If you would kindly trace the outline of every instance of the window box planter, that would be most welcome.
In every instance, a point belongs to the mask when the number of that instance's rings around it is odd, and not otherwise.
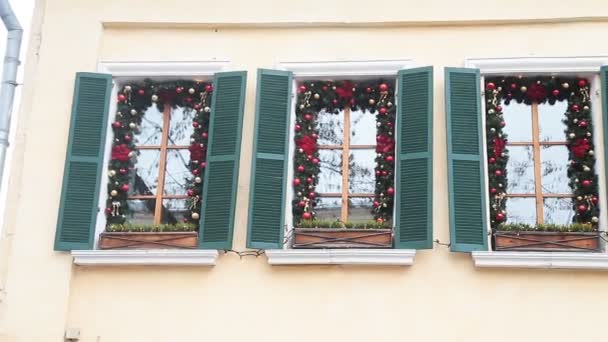
[[[541,251],[572,252],[576,251],[583,252],[593,252],[599,249],[599,232],[546,232],[524,231],[515,232],[513,231],[497,231],[495,234],[495,250],[500,251]]]
[[[320,248],[392,248],[392,229],[358,229],[336,228],[294,228],[294,239],[293,248],[309,249]]]
[[[104,232],[100,234],[99,249],[170,249],[181,248],[192,249],[197,248],[198,242],[198,232]]]

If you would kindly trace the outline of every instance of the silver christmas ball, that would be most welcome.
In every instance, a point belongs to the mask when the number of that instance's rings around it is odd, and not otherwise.
[[[109,169],[108,174],[110,177],[114,177],[116,175],[116,171],[114,170],[110,170]]]
[[[490,128],[490,132],[493,133],[497,132],[496,131],[496,129],[494,128]]]
[[[125,92],[130,92],[132,89],[133,88],[129,85],[128,85],[124,87]]]
[[[568,137],[569,135],[569,139],[570,137],[572,139],[576,137],[575,133],[569,133]]]
[[[585,105],[583,108],[585,110],[589,110],[590,108],[590,107]]]
[[[194,183],[201,183],[202,181],[201,177],[195,177],[194,181],[196,182]]]
[[[489,109],[488,112],[488,114],[494,114],[495,112],[495,110],[493,109]]]
[[[304,150],[301,148],[298,149],[299,153],[304,153]]]
[[[134,123],[132,121],[129,125],[129,127],[132,129],[134,129],[138,126]]]
[[[204,112],[205,112],[209,113],[211,110],[212,109],[208,106],[204,107]]]
[[[499,188],[502,188],[503,186],[502,182],[501,184],[500,182],[498,185]]]
[[[594,215],[591,219],[591,221],[595,223],[599,222],[599,218],[595,216]]]
[[[154,102],[157,102],[158,100],[158,96],[155,94],[151,96],[151,100]]]
[[[110,194],[112,197],[116,197],[118,195],[118,191],[116,190],[112,190],[110,193]]]
[[[594,151],[593,150],[589,150],[588,153],[589,155],[593,156],[594,155]]]
[[[526,92],[527,91],[527,87],[526,86],[522,86],[520,89],[521,92]]]
[[[195,93],[195,89],[194,88],[190,88],[188,91],[190,95],[191,93],[191,95]]]
[[[304,109],[305,107],[304,103],[303,105],[302,103],[299,107],[300,109]]]
[[[379,123],[378,121],[376,125],[378,126],[376,127],[378,127],[382,126],[381,125],[380,121]]]
[[[370,104],[368,105],[374,105],[375,104],[375,100],[373,99],[369,99],[368,103]]]
[[[565,89],[568,89],[569,88],[569,84],[567,82],[563,82],[565,83],[562,83],[562,87]]]
[[[576,177],[574,181],[576,182],[574,183],[579,183],[579,179],[577,178]]]
[[[393,105],[393,103],[391,102],[387,102],[386,106],[388,107],[392,107]]]
[[[591,132],[587,132],[586,135],[587,137],[591,137],[592,133]]]
[[[138,114],[137,110],[133,109],[130,111],[131,115],[137,115]]]
[[[320,99],[320,94],[316,93],[314,95],[314,99],[318,99],[316,100]]]
[[[193,138],[191,138],[190,141],[192,143],[194,143],[196,140]]]
[[[198,213],[195,212],[191,214],[192,219],[196,220],[200,218],[198,217],[200,217]]]
[[[583,169],[585,172],[589,172],[591,170],[588,166],[584,166]]]
[[[302,192],[298,192],[297,194],[298,196],[302,196]]]
[[[577,200],[580,201],[584,200],[583,199],[583,197],[581,196],[577,196]]]
[[[578,123],[579,120],[575,118],[574,120],[573,118],[573,123],[576,123],[574,124]]]

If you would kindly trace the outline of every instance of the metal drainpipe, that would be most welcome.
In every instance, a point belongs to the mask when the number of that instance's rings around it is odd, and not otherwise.
[[[0,16],[7,30],[7,36],[6,49],[3,67],[1,88],[0,89],[0,187],[2,182],[7,149],[9,145],[9,137],[12,109],[14,98],[15,89],[17,85],[16,80],[18,68],[20,64],[19,60],[23,31],[21,26],[9,3],[9,0],[0,0]]]

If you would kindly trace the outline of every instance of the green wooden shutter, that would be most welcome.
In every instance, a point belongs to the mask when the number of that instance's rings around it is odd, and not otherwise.
[[[395,210],[395,248],[429,249],[433,247],[432,236],[432,228],[433,202],[432,198],[433,186],[433,169],[432,165],[433,149],[433,67],[428,67],[401,70],[398,75],[397,85],[398,93],[397,141],[398,151],[398,162],[395,182],[396,186]]]
[[[61,196],[54,249],[64,251],[78,249],[92,249],[97,214],[104,150],[108,113],[112,82],[112,76],[107,74],[87,73],[77,73],[72,106],[71,120]]]
[[[605,65],[600,68],[600,76],[601,82],[600,87],[602,99],[602,114],[603,122],[602,120],[603,127],[604,149],[604,171],[606,175],[606,179],[608,180],[608,165],[605,164],[608,163],[608,65]]]
[[[457,252],[467,252],[479,250],[487,250],[487,234],[485,186],[485,169],[483,151],[483,138],[480,95],[480,74],[479,69],[445,68],[445,90],[448,166],[448,179],[450,219],[450,230],[451,250]]]
[[[291,106],[292,73],[284,71],[261,69],[258,72],[258,80],[256,106],[255,132],[252,161],[252,169],[249,211],[247,247],[265,249],[282,248],[284,232],[284,219],[288,147],[289,130]]]
[[[235,209],[238,184],[239,163],[246,82],[246,71],[226,72],[216,73],[213,84],[214,88],[209,127],[209,140],[206,171],[205,172],[199,235],[199,247],[209,249],[230,249],[232,245]]]

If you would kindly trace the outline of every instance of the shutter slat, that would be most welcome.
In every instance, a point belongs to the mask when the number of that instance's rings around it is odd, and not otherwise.
[[[483,138],[480,95],[480,80],[479,69],[446,68],[445,72],[446,94],[446,113],[448,160],[448,172],[450,215],[451,250],[458,252],[468,252],[478,250],[487,250],[487,235],[485,187],[485,169],[482,151]]]
[[[98,207],[98,202],[102,169],[104,144],[106,137],[106,127],[111,90],[112,75],[91,73],[77,73],[72,106],[71,120],[66,159],[55,241],[55,250],[91,249],[93,245],[93,240]]]
[[[604,143],[604,164],[608,159],[608,65],[605,65],[600,68],[600,78],[601,82],[600,86],[602,102],[603,133]],[[605,166],[606,179],[608,180],[608,167]]]
[[[401,248],[427,249],[432,248],[432,193],[433,189],[432,185],[433,97],[433,68],[428,66],[420,68],[401,70],[398,76],[398,101],[397,134],[398,158],[397,173],[395,182],[396,187],[395,248]]]
[[[199,248],[208,249],[231,249],[233,236],[237,189],[243,115],[246,84],[246,71],[224,72],[215,74],[214,81],[214,91],[212,101],[212,109],[210,117],[208,155],[201,209],[201,216],[199,234]]]
[[[252,248],[282,248],[284,231],[283,233],[286,184],[288,136],[290,112],[290,107],[292,76],[290,72],[261,69],[258,72],[258,81],[256,109],[255,138],[253,152],[249,213],[247,247]]]

